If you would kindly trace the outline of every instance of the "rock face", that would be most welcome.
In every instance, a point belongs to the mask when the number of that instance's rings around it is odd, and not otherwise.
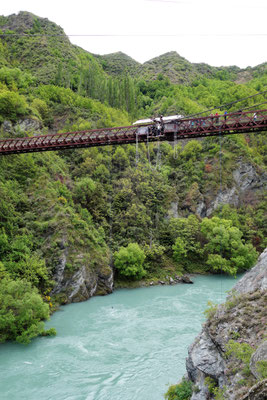
[[[60,294],[61,300],[64,303],[68,303],[84,301],[95,295],[103,295],[112,293],[114,284],[112,267],[107,266],[103,267],[93,268],[82,255],[78,255],[80,266],[78,270],[72,273],[66,270],[67,258],[67,249],[64,250],[55,271],[54,280],[57,283],[50,294],[56,295]]]
[[[4,134],[11,137],[23,137],[29,134],[33,135],[40,134],[42,133],[42,129],[43,127],[41,122],[37,119],[30,118],[26,118],[22,120],[19,120],[16,124],[12,124],[10,121],[6,120],[2,123],[2,127],[1,128]]]
[[[107,267],[105,272],[101,270],[97,272],[93,270],[89,266],[83,265],[80,269],[70,276],[64,274],[64,269],[61,262],[54,278],[56,282],[56,287],[52,290],[52,294],[60,294],[64,296],[64,302],[68,303],[84,301],[88,299],[94,295],[102,295],[112,293],[114,284],[113,279],[113,272],[111,268]]]
[[[228,297],[225,304],[215,307],[210,317],[204,325],[201,332],[190,347],[186,365],[188,378],[194,383],[194,392],[190,400],[203,400],[215,398],[214,393],[210,393],[206,378],[211,379],[217,390],[225,399],[234,400],[245,399],[256,400],[265,399],[267,387],[258,370],[257,361],[267,361],[267,347],[266,334],[267,312],[266,308],[267,300],[267,248],[259,258],[256,266],[247,273],[235,286]],[[249,349],[253,352],[250,362],[250,367],[235,354],[231,354],[226,357],[227,345],[230,340],[241,345],[249,345]]]
[[[57,264],[54,271],[53,281],[55,281],[55,285],[51,293],[53,295],[58,295],[60,303],[68,303],[84,301],[95,295],[103,295],[112,293],[114,284],[113,275],[113,269],[107,264],[108,258],[99,259],[98,264],[91,265],[90,256],[85,252],[78,252],[72,255],[73,251],[68,245],[66,237],[63,237],[59,244],[60,250],[57,259]],[[68,267],[69,264],[74,265],[78,265],[78,267],[73,270]]]
[[[263,290],[267,290],[267,248],[265,250],[258,259],[256,266],[246,273],[244,277],[235,285],[234,289],[239,293],[246,293],[255,291],[259,289],[263,291]]]
[[[267,340],[260,345],[252,356],[250,362],[250,369],[254,376],[258,379],[262,378],[261,377],[259,371],[257,367],[257,363],[261,361],[267,360]]]
[[[253,386],[245,396],[243,396],[241,400],[266,400],[267,398],[267,379],[264,380],[259,382]]]
[[[229,204],[235,206],[235,207],[242,204],[252,203],[258,199],[256,194],[258,190],[262,191],[267,189],[267,174],[256,170],[255,167],[248,163],[240,160],[237,165],[236,169],[232,172],[233,182],[233,187],[226,189],[216,196],[214,200],[209,204],[206,210],[206,216],[210,216],[217,207],[221,204]]]
[[[172,202],[166,216],[168,218],[177,218],[193,213],[198,215],[202,218],[211,216],[213,213],[219,206],[228,204],[237,207],[242,205],[253,204],[257,203],[265,190],[267,189],[267,176],[266,172],[258,170],[251,164],[240,159],[237,163],[236,167],[232,171],[229,177],[229,187],[224,187],[220,194],[217,190],[212,189],[202,193],[197,184],[193,184],[190,190],[190,196],[187,195],[185,199],[179,202],[178,200]]]

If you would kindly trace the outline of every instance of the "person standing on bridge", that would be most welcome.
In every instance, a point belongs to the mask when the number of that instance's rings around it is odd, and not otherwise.
[[[228,120],[227,119],[227,111],[225,111],[224,114],[224,121]]]

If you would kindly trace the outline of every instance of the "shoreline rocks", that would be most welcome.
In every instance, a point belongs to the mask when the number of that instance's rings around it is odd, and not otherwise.
[[[226,303],[214,308],[213,314],[205,323],[202,330],[189,349],[186,362],[187,378],[193,382],[195,388],[190,400],[201,400],[214,399],[215,395],[209,391],[206,378],[212,379],[216,388],[226,399],[233,400],[247,399],[254,400],[260,400],[266,398],[266,384],[260,386],[256,380],[261,378],[255,365],[257,361],[267,361],[267,349],[266,334],[267,312],[266,308],[267,298],[267,248],[261,255],[255,267],[248,271],[234,287],[227,298]],[[255,350],[250,360],[250,370],[248,374],[243,361],[232,355],[226,357],[225,354],[230,340],[235,343],[248,345],[251,351]]]
[[[151,286],[156,285],[173,285],[181,283],[189,284],[193,284],[194,283],[188,275],[178,276],[177,274],[174,278],[166,276],[166,280],[164,280],[152,281],[148,284]]]

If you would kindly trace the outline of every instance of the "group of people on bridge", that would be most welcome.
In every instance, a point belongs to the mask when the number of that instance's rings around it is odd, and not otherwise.
[[[237,110],[239,111],[229,114],[226,110],[222,115],[217,112],[208,116],[204,116],[192,118],[179,118],[163,117],[163,115],[159,115],[161,117],[153,118],[149,121],[153,122],[149,125],[141,126],[138,128],[137,135],[158,136],[170,133],[182,131],[203,130],[203,128],[209,128],[209,130],[213,127],[224,127],[227,123],[233,124],[242,122],[243,116],[242,110]],[[252,124],[256,123],[257,117],[257,112],[251,112],[250,121]],[[247,113],[245,113],[244,117],[247,118]]]

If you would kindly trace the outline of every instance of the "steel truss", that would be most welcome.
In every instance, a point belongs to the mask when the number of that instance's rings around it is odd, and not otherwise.
[[[135,143],[138,137],[138,142],[169,141],[202,137],[259,132],[267,131],[267,109],[261,110],[230,113],[226,115],[211,116],[176,120],[172,121],[163,125],[160,131],[156,131],[154,124],[99,129],[74,132],[50,134],[29,137],[0,139],[0,155],[37,152],[100,146],[111,145],[117,145]]]

